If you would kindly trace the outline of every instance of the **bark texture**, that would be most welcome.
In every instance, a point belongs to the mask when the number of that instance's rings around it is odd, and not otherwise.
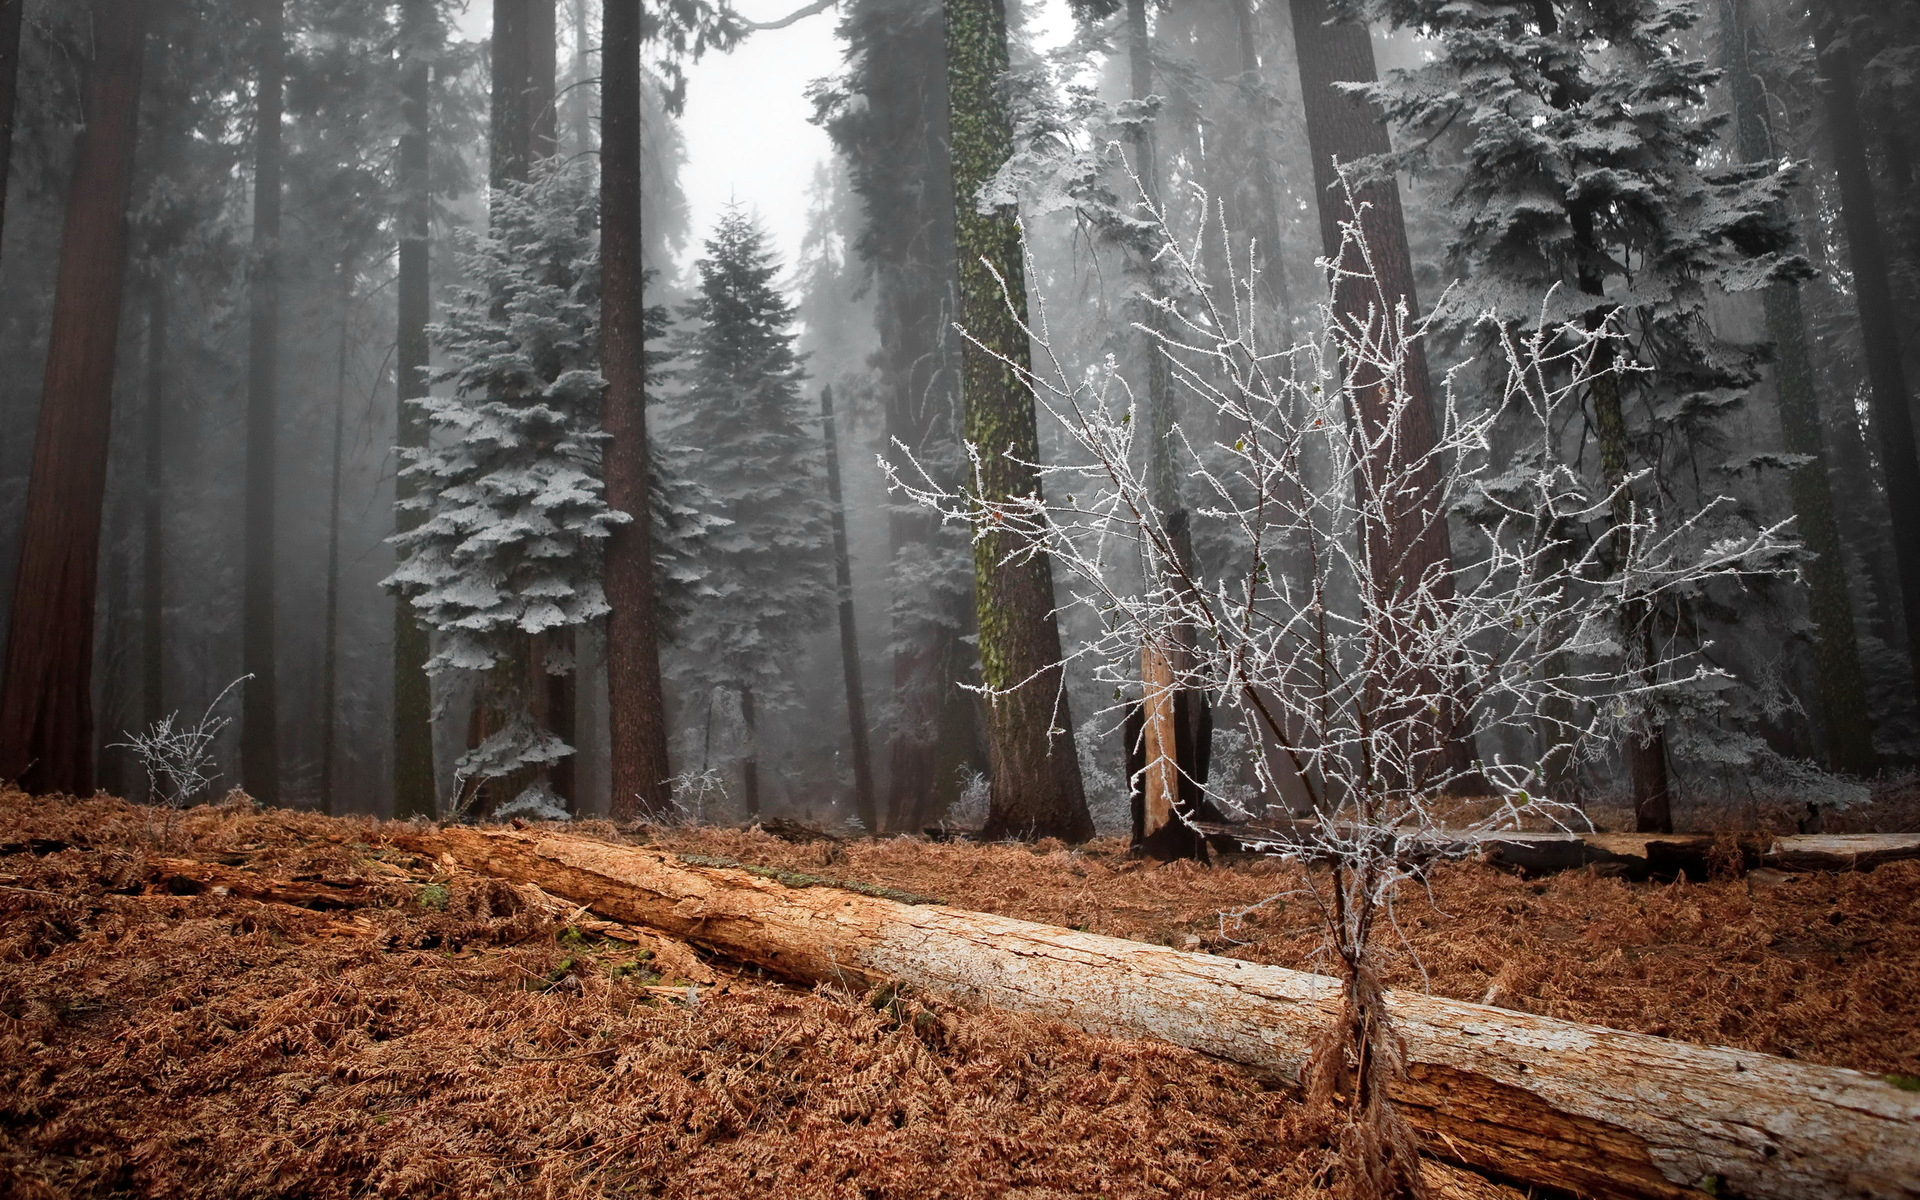
[[[605,478],[608,504],[636,518],[612,531],[605,556],[604,585],[611,611],[607,623],[611,775],[610,813],[616,820],[667,812],[671,803],[664,698],[661,681],[649,503],[649,455],[644,394],[643,274],[641,260],[640,0],[605,0],[602,40],[602,370],[609,384],[604,398]]]
[[[1039,494],[1038,437],[1034,405],[1019,376],[1029,362],[1023,256],[1017,215],[1009,209],[981,213],[974,197],[1011,154],[1012,136],[1002,84],[1009,60],[1004,0],[945,0],[960,321],[970,337],[963,351],[962,392],[965,437],[982,456],[974,482],[984,500]],[[983,684],[997,692],[986,713],[992,798],[984,836],[1085,840],[1094,834],[1083,791],[1065,690],[1050,561],[1045,555],[1022,555],[1012,535],[990,533],[974,542],[975,598]]]
[[[397,443],[404,448],[423,448],[427,441],[427,424],[409,401],[426,395],[430,351],[426,329],[431,312],[430,263],[431,211],[429,161],[430,68],[426,55],[436,32],[432,0],[406,0],[402,11],[404,52],[409,57],[403,76],[403,129],[398,148],[400,188],[396,349]],[[424,668],[430,652],[428,635],[405,597],[395,597],[393,649],[393,814],[400,818],[434,813],[436,790],[431,723],[431,685]],[[417,527],[420,514],[396,509],[397,533]],[[396,501],[409,499],[417,488],[403,476],[395,481]]]
[[[251,677],[244,686],[241,770],[242,784],[253,798],[267,804],[278,803],[280,771],[276,647],[276,482],[282,183],[282,125],[285,73],[284,0],[264,0],[260,9],[260,42],[257,72],[252,259],[250,289],[244,586],[242,643],[244,671]]]
[[[878,832],[877,804],[871,767],[868,728],[857,633],[844,503],[842,495],[837,431],[831,387],[823,387],[821,396],[822,416],[833,539],[840,636],[852,762],[855,784],[855,812],[868,832]]]
[[[1594,1196],[1679,1200],[1711,1189],[1757,1199],[1920,1196],[1920,1098],[1863,1073],[1696,1045],[1397,991],[1386,1000],[1406,1049],[1409,1073],[1393,1087],[1395,1105],[1426,1139],[1428,1153],[1528,1185]],[[914,905],[828,887],[794,887],[739,870],[685,865],[666,854],[561,836],[451,829],[401,837],[409,846],[454,854],[462,866],[537,886],[616,921],[644,925],[797,981],[871,987],[894,981],[960,1000],[1014,1009],[1108,1035],[1163,1040],[1297,1082],[1312,1040],[1339,1012],[1339,985],[1331,978],[927,904]]]
[[[1852,47],[1838,29],[1840,15],[1832,5],[1815,6],[1812,25],[1821,73],[1821,98],[1841,199],[1841,208],[1870,392],[1871,422],[1877,435],[1891,522],[1909,660],[1916,684],[1920,688],[1920,454],[1916,453],[1911,403],[1904,367],[1885,249],[1858,104]]]
[[[1431,579],[1435,603],[1444,604],[1452,598],[1450,537],[1440,499],[1439,463],[1430,456],[1436,439],[1430,374],[1422,344],[1410,346],[1403,410],[1395,415],[1388,380],[1361,373],[1352,380],[1353,417],[1371,449],[1356,486],[1364,510],[1372,510],[1377,494],[1381,520],[1368,520],[1366,554],[1378,589],[1388,589],[1405,580]],[[1369,33],[1364,23],[1328,23],[1334,14],[1327,0],[1291,0],[1291,11],[1324,254],[1331,260],[1341,252],[1342,223],[1352,218],[1336,166],[1393,149],[1384,120],[1364,100],[1338,90],[1337,83],[1376,81],[1377,73]],[[1393,319],[1393,311],[1404,303],[1410,322],[1420,313],[1398,184],[1390,179],[1353,188],[1353,202],[1366,207],[1358,217],[1376,279],[1339,281],[1333,294],[1338,319],[1357,326]],[[1444,713],[1433,727],[1433,744],[1415,749],[1456,773],[1469,771],[1476,756],[1470,738],[1454,732],[1462,714]],[[1396,685],[1439,691],[1439,681],[1399,680]],[[1405,476],[1405,487],[1380,489],[1379,482]]]
[[[127,252],[126,212],[133,164],[144,44],[151,6],[142,0],[98,0],[94,9],[97,48],[88,87],[87,126],[81,135],[67,207],[9,632],[4,682],[0,682],[0,776],[31,792],[91,793],[95,755],[91,687],[97,573],[115,362]]]

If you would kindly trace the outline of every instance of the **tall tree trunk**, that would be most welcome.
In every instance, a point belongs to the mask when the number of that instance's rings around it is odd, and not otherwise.
[[[529,108],[529,37],[533,0],[492,0],[492,26],[490,48],[490,182],[496,187],[506,180],[525,181],[531,154],[531,125]]]
[[[1198,777],[1193,753],[1199,733],[1196,723],[1203,701],[1172,684],[1176,673],[1188,669],[1192,648],[1190,631],[1175,629],[1165,639],[1142,646],[1143,725],[1140,748],[1146,760],[1139,784],[1143,794],[1132,841],[1132,852],[1160,859],[1207,859],[1206,844],[1189,822],[1202,817],[1190,804]],[[1147,468],[1149,497],[1171,536],[1175,560],[1161,565],[1169,584],[1174,573],[1192,566],[1188,522],[1173,461],[1175,406],[1171,374],[1164,347],[1167,330],[1165,314],[1151,301],[1170,294],[1154,258],[1138,264],[1152,294],[1142,313],[1148,408]],[[1153,68],[1146,0],[1126,0],[1131,94],[1136,101],[1146,101],[1153,92]],[[1158,210],[1161,202],[1157,147],[1153,129],[1143,122],[1132,130],[1133,166],[1144,200]],[[1220,814],[1209,809],[1204,818],[1217,820]]]
[[[332,816],[342,815],[336,801],[338,639],[340,504],[349,349],[348,327],[351,314],[354,275],[350,255],[340,262],[340,323],[336,363],[336,382],[332,437],[322,655],[320,803],[322,811]]]
[[[26,0],[0,0],[0,232],[3,232],[8,187],[6,178],[10,161],[16,112],[21,36]]]
[[[1595,433],[1607,485],[1614,490],[1612,517],[1616,561],[1624,563],[1633,504],[1624,485],[1629,473],[1629,441],[1621,402],[1619,380],[1609,342],[1594,363],[1596,374],[1591,386]],[[1652,704],[1642,702],[1624,746],[1636,833],[1671,833],[1673,829],[1665,731],[1662,719]],[[1658,682],[1651,665],[1656,658],[1650,606],[1645,599],[1629,595],[1622,598],[1620,619],[1623,640],[1642,660],[1640,683],[1649,690]],[[1591,223],[1575,220],[1576,238],[1591,245]]]
[[[164,533],[166,406],[166,378],[165,363],[168,323],[166,285],[161,271],[156,270],[148,288],[145,400],[141,602],[141,722],[147,730],[164,717],[165,550]]]
[[[89,794],[92,790],[94,759],[91,684],[98,563],[116,349],[127,252],[126,212],[133,166],[144,43],[151,7],[142,0],[97,0],[94,11],[96,57],[89,82],[86,126],[81,135],[67,208],[9,634],[4,681],[0,681],[0,779],[16,781],[29,792]]]
[[[558,150],[557,95],[557,23],[556,0],[527,0],[527,101],[530,162],[552,157]]]
[[[1773,379],[1785,450],[1813,460],[1790,475],[1789,488],[1802,539],[1812,557],[1804,566],[1810,612],[1816,630],[1816,659],[1830,765],[1837,770],[1866,776],[1877,768],[1840,539],[1834,516],[1827,457],[1798,284],[1783,282],[1770,285],[1765,295],[1767,327],[1775,352]],[[1749,0],[1732,0],[1727,26],[1729,73],[1741,157],[1750,162],[1778,161],[1770,129],[1763,86],[1752,65],[1754,31],[1749,21]]]
[[[1851,47],[1838,28],[1839,15],[1826,6],[1816,6],[1812,27],[1822,75],[1821,99],[1835,165],[1870,392],[1872,425],[1877,433],[1898,570],[1910,668],[1920,689],[1920,455],[1916,454],[1912,414],[1880,226],[1859,113]]]
[[[1392,419],[1389,381],[1361,375],[1353,392],[1353,419],[1369,444],[1381,446],[1355,484],[1363,510],[1375,507],[1367,480],[1411,475],[1410,497],[1383,500],[1378,518],[1368,520],[1366,553],[1376,588],[1383,593],[1404,581],[1431,579],[1435,603],[1444,605],[1452,599],[1450,538],[1445,513],[1440,510],[1440,465],[1431,456],[1436,437],[1430,376],[1422,344],[1410,346],[1405,382],[1408,395],[1395,438],[1380,437]],[[1377,80],[1370,35],[1364,23],[1327,24],[1332,14],[1328,0],[1291,0],[1291,12],[1324,253],[1330,260],[1340,253],[1349,208],[1336,166],[1392,150],[1384,120],[1362,99],[1339,90],[1336,84]],[[1370,309],[1386,308],[1388,321],[1393,307],[1404,302],[1410,321],[1419,315],[1413,268],[1397,182],[1389,178],[1353,188],[1354,201],[1364,207],[1358,218],[1371,258],[1376,280],[1339,280],[1333,297],[1338,318],[1364,324]],[[1432,728],[1432,742],[1412,751],[1456,777],[1455,790],[1477,790],[1481,782],[1470,773],[1475,756],[1471,737],[1457,727],[1465,714],[1445,712]],[[1407,681],[1424,691],[1445,691],[1443,680]]]
[[[430,315],[430,231],[431,211],[429,162],[430,70],[427,53],[437,34],[433,0],[405,0],[401,14],[405,64],[402,80],[404,129],[398,145],[400,193],[396,357],[397,444],[414,450],[427,445],[427,425],[410,401],[426,395],[430,349],[426,329]],[[393,815],[398,818],[432,815],[437,807],[433,748],[431,683],[424,669],[430,651],[428,634],[404,596],[395,599],[393,647]],[[396,530],[403,533],[419,525],[417,513],[396,509]],[[417,488],[404,475],[395,482],[396,501],[410,500]]]
[[[1009,62],[1004,0],[946,0],[945,9],[959,280],[959,318],[971,337],[963,350],[962,393],[966,437],[979,451],[978,487],[988,502],[1040,494],[1039,449],[1034,405],[1019,376],[1029,362],[1022,247],[1016,214],[1009,209],[980,213],[975,196],[1011,154],[1012,136],[1001,84]],[[1020,556],[1011,534],[979,537],[974,544],[976,606],[983,683],[996,693],[986,713],[992,797],[985,836],[1085,840],[1094,833],[1083,792],[1066,691],[1049,558],[1044,555]]]
[[[602,39],[602,357],[607,386],[603,409],[605,479],[608,505],[634,518],[610,533],[603,582],[611,611],[607,620],[612,816],[618,820],[668,812],[671,804],[664,696],[661,680],[650,518],[649,450],[645,408],[644,305],[641,254],[640,0],[605,0]]]
[[[844,504],[842,494],[837,431],[831,387],[822,387],[821,400],[838,601],[840,635],[855,790],[856,814],[870,834],[878,831],[877,805],[871,768],[864,689],[862,681]]]
[[[243,787],[258,801],[275,805],[280,797],[275,616],[276,600],[275,546],[278,358],[281,189],[285,53],[284,0],[262,0],[256,104],[256,130],[248,387],[242,668],[252,677],[245,686],[241,751]]]

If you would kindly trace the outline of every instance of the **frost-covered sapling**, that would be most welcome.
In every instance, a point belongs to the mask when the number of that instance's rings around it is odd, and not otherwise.
[[[1425,454],[1401,453],[1398,434],[1415,395],[1407,385],[1411,350],[1429,331],[1380,288],[1354,220],[1332,272],[1376,298],[1366,320],[1344,320],[1323,303],[1315,337],[1277,350],[1264,344],[1253,278],[1236,283],[1230,297],[1200,288],[1199,248],[1165,237],[1168,267],[1192,282],[1197,303],[1167,304],[1163,352],[1197,419],[1167,435],[1190,485],[1205,496],[1190,518],[1234,550],[1212,575],[1177,552],[1177,532],[1151,484],[1136,400],[1115,367],[1054,362],[1026,376],[1037,403],[1059,427],[1069,452],[1041,470],[1046,494],[986,504],[975,491],[941,488],[910,466],[893,477],[910,495],[974,529],[1016,532],[1021,553],[1046,553],[1065,569],[1064,591],[1098,618],[1095,638],[1068,651],[1120,697],[1138,690],[1142,647],[1184,642],[1171,685],[1204,693],[1242,717],[1262,790],[1297,800],[1295,821],[1273,832],[1263,849],[1307,864],[1305,891],[1323,920],[1325,957],[1342,984],[1342,1014],[1311,1058],[1308,1089],[1334,1119],[1345,1175],[1360,1192],[1400,1194],[1418,1190],[1412,1138],[1386,1099],[1400,1062],[1376,965],[1403,887],[1437,860],[1463,853],[1475,833],[1538,824],[1564,828],[1579,812],[1544,796],[1538,763],[1543,740],[1592,759],[1614,753],[1652,692],[1712,677],[1696,649],[1623,635],[1622,601],[1780,570],[1787,546],[1777,527],[1713,537],[1715,503],[1674,524],[1624,497],[1636,478],[1597,487],[1552,451],[1617,332],[1543,323],[1533,338],[1511,342],[1498,402],[1467,404],[1450,382],[1432,419],[1438,436]],[[1386,532],[1410,518],[1442,522],[1456,515],[1453,564],[1412,569],[1384,548],[1410,543]],[[1468,733],[1491,756],[1460,766],[1443,749]],[[1493,795],[1464,804],[1449,797],[1469,770]],[[1352,421],[1359,387],[1385,420]],[[1051,359],[1043,313],[1034,332],[1038,362]],[[1614,529],[1609,544],[1571,534],[1596,523]],[[1641,651],[1648,643],[1672,648],[1650,661]]]

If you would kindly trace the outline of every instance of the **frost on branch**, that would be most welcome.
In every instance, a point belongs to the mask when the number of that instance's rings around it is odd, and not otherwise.
[[[1633,502],[1634,476],[1607,487],[1562,460],[1559,441],[1618,329],[1590,333],[1542,318],[1531,337],[1508,340],[1500,393],[1469,404],[1447,376],[1430,451],[1402,446],[1412,350],[1428,332],[1375,278],[1355,215],[1329,275],[1376,298],[1364,319],[1341,319],[1330,298],[1320,309],[1317,334],[1295,346],[1266,344],[1250,286],[1235,284],[1230,299],[1192,286],[1158,338],[1188,415],[1167,434],[1186,479],[1196,543],[1204,525],[1221,553],[1190,561],[1149,483],[1136,396],[1111,363],[1086,368],[1054,359],[1041,312],[1029,388],[1070,449],[1060,462],[1039,464],[1044,494],[990,502],[976,489],[941,488],[909,458],[893,483],[976,533],[1014,531],[1021,552],[1052,555],[1076,604],[1096,618],[1093,639],[1071,650],[1122,703],[1138,690],[1142,647],[1188,644],[1189,654],[1164,656],[1175,688],[1203,692],[1248,728],[1257,777],[1265,797],[1303,797],[1266,849],[1310,863],[1309,894],[1325,919],[1326,951],[1345,983],[1347,1012],[1323,1049],[1318,1079],[1355,1106],[1345,1119],[1356,1137],[1396,1138],[1374,1070],[1393,1071],[1371,959],[1380,921],[1391,921],[1397,890],[1436,859],[1464,852],[1471,833],[1526,825],[1567,826],[1579,812],[1547,795],[1540,764],[1551,750],[1589,761],[1610,757],[1651,702],[1717,677],[1700,648],[1647,637],[1631,620],[1674,593],[1786,570],[1790,547],[1779,530],[1720,522],[1721,499],[1674,523]],[[1455,519],[1452,562],[1409,565],[1395,548],[1413,544],[1407,523]],[[1167,235],[1161,252],[1175,276],[1198,280],[1199,258]],[[1469,767],[1450,764],[1443,747],[1470,735],[1483,756]],[[1494,794],[1467,804],[1449,796],[1469,771]],[[1363,387],[1378,419],[1354,420]]]

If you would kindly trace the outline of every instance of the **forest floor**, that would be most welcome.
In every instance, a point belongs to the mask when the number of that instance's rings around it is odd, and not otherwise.
[[[1327,1156],[1294,1101],[1228,1065],[1164,1045],[1102,1038],[1003,1012],[969,1010],[919,997],[878,1005],[835,989],[800,990],[716,963],[720,982],[691,990],[637,962],[632,946],[578,930],[579,911],[533,902],[505,883],[449,876],[388,842],[389,825],[227,804],[171,815],[105,798],[79,802],[0,792],[0,1197],[668,1196],[672,1197],[1313,1196]],[[1542,1014],[1886,1073],[1920,1075],[1920,861],[1859,873],[1799,876],[1766,871],[1700,882],[1638,883],[1577,871],[1531,881],[1474,864],[1449,865],[1399,907],[1390,983]],[[918,839],[790,841],[758,830],[626,828],[586,821],[575,833],[908,890],[964,907],[1293,967],[1318,966],[1316,920],[1293,868],[1267,860],[1161,866],[1127,860],[1117,840],[1082,847],[932,843]],[[313,893],[307,907],[185,887],[174,859],[249,871]],[[1434,1164],[1439,1197],[1514,1197],[1519,1193]]]

